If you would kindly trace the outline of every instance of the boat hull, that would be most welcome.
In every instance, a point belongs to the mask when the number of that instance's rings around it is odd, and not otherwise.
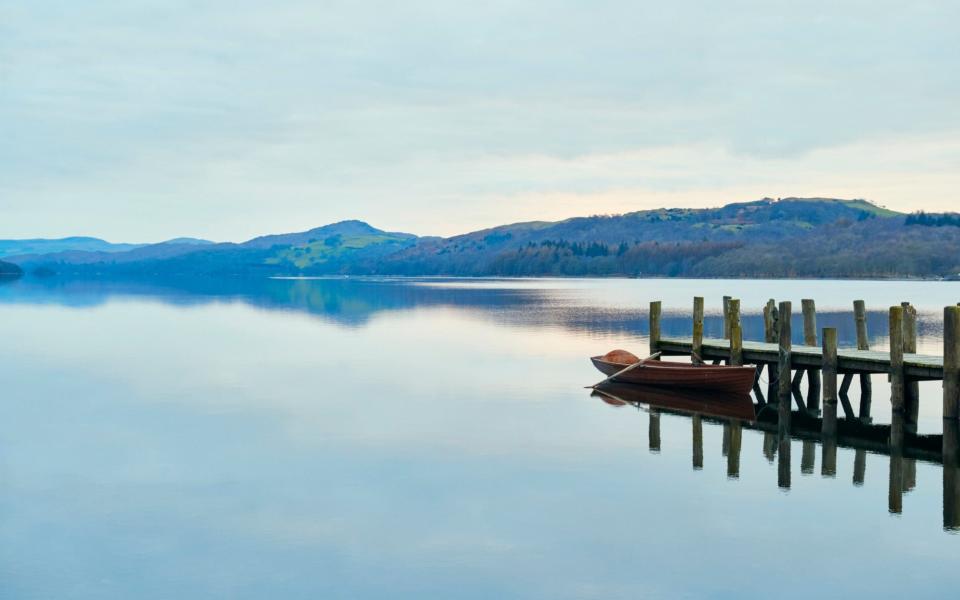
[[[757,374],[754,366],[704,365],[697,365],[649,360],[643,365],[615,378],[618,383],[631,383],[662,387],[673,387],[694,390],[708,390],[727,392],[737,394],[750,394]],[[605,361],[601,356],[590,358],[596,368],[607,376],[613,375],[630,365]]]

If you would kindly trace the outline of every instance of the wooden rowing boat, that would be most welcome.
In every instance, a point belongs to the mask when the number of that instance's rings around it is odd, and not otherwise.
[[[617,376],[614,380],[621,383],[630,383],[663,387],[726,392],[737,394],[750,394],[757,373],[754,366],[704,365],[653,360],[641,360],[642,364]],[[610,376],[622,371],[637,361],[622,357],[623,351],[615,351],[603,356],[590,357],[594,366],[605,375]]]

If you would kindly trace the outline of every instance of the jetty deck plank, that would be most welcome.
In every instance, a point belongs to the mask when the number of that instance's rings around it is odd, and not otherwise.
[[[849,349],[838,349],[838,372],[843,373],[890,373],[890,353],[881,351]],[[943,357],[910,353],[903,355],[905,373],[907,377],[917,380],[938,380],[943,378]],[[748,363],[777,363],[779,354],[779,344],[744,340],[742,344],[743,362]],[[822,348],[818,346],[794,345],[792,349],[791,366],[819,368],[822,364]],[[693,345],[692,337],[663,337],[659,340],[657,348],[665,355],[690,355]],[[702,359],[727,359],[730,355],[730,341],[726,339],[704,338],[702,342]]]

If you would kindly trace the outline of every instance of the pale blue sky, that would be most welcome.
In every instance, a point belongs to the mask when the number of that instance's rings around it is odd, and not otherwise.
[[[149,241],[184,235],[234,241],[269,232],[300,230],[346,218],[361,218],[383,228],[423,234],[452,234],[506,222],[674,206],[707,206],[768,196],[817,195],[867,198],[899,210],[960,208],[960,7],[957,2],[620,2],[400,2],[106,1],[60,2],[0,0],[0,238],[91,234],[117,241]]]

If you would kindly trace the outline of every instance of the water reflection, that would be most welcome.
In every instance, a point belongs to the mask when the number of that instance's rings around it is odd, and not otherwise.
[[[272,279],[246,278],[194,278],[90,279],[28,277],[16,280],[0,281],[0,303],[58,304],[76,307],[98,306],[115,299],[144,298],[180,306],[239,301],[266,310],[301,311],[350,328],[364,325],[380,313],[426,307],[456,307],[488,316],[502,322],[557,326],[588,333],[648,335],[648,302],[694,282],[702,296],[704,288],[727,289],[758,288],[769,294],[784,287],[784,282],[742,281],[712,281],[614,280],[489,280],[390,278]],[[856,328],[849,305],[855,297],[863,297],[863,290],[854,286],[845,296],[836,292],[837,282],[812,282],[803,293],[818,296],[832,295],[838,300],[824,301],[816,319],[820,327],[837,327],[839,346],[856,347]],[[924,308],[918,318],[919,350],[936,346],[941,332],[939,294],[927,290],[911,292]],[[663,336],[690,335],[690,296],[666,303],[661,324]],[[884,299],[868,299],[867,325],[871,348],[884,348],[887,342],[888,316]],[[764,339],[763,302],[751,303],[744,299],[742,316],[743,338],[751,341]],[[722,337],[723,323],[718,307],[709,304],[704,323],[704,336]],[[795,344],[803,341],[802,314],[792,316]],[[936,290],[946,290],[946,284],[917,282]],[[922,305],[925,299],[935,304]]]
[[[660,422],[663,413],[690,418],[692,429],[692,463],[694,471],[703,469],[703,422],[720,427],[722,432],[721,455],[726,458],[727,479],[741,478],[740,462],[744,428],[760,431],[760,451],[768,462],[777,462],[777,487],[788,491],[795,483],[792,479],[792,441],[797,440],[801,445],[800,472],[803,476],[815,473],[819,445],[822,478],[836,478],[838,448],[853,449],[853,485],[863,486],[866,476],[867,453],[886,455],[888,459],[887,509],[892,515],[904,512],[904,495],[917,487],[917,461],[943,466],[943,528],[948,531],[960,530],[960,423],[953,420],[944,421],[944,435],[918,435],[909,428],[902,417],[895,415],[890,425],[867,425],[857,418],[837,419],[837,405],[826,403],[823,418],[812,417],[805,411],[793,411],[786,431],[773,412],[753,403],[749,397],[721,396],[684,391],[657,389],[625,384],[612,384],[594,392],[595,397],[616,398],[620,404],[648,407],[650,447],[659,451],[663,443]],[[748,405],[753,412],[753,417],[744,418],[744,411]]]

